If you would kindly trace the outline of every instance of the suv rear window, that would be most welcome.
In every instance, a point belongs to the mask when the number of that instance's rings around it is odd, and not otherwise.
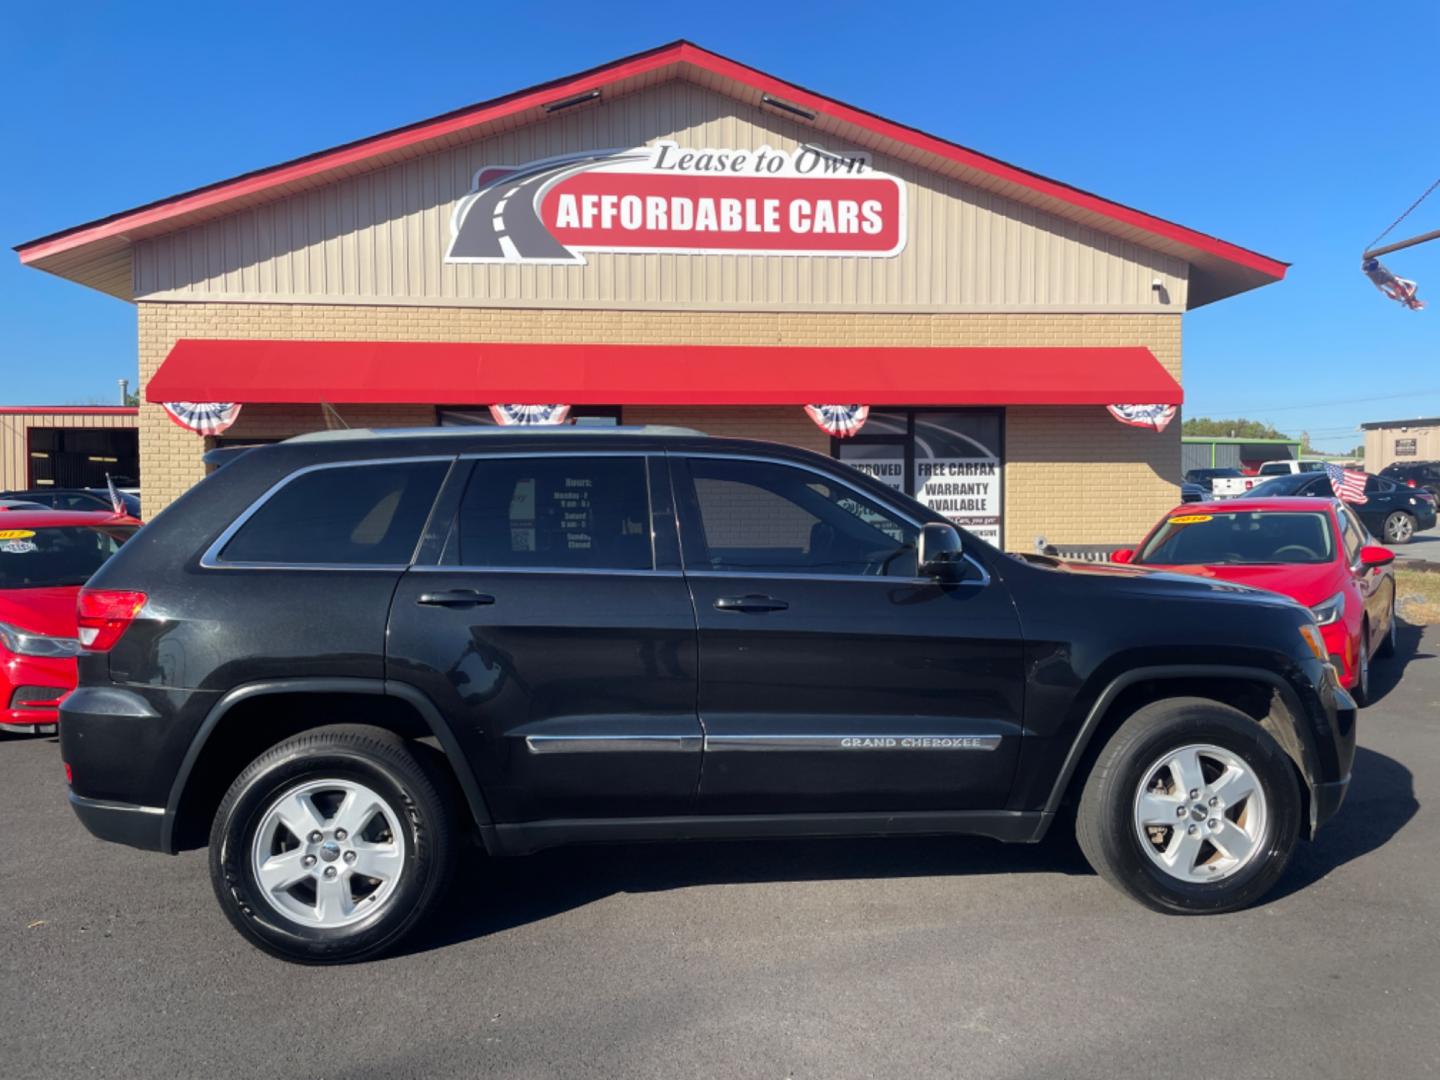
[[[465,566],[507,568],[629,570],[653,569],[646,460],[640,456],[548,457],[483,459],[476,462],[458,514],[459,563]]]
[[[320,565],[357,565],[404,566],[410,561],[440,485],[451,463],[447,460],[418,460],[409,462],[326,466],[298,475],[267,500],[248,518],[219,554],[222,562],[281,564],[291,566]]]

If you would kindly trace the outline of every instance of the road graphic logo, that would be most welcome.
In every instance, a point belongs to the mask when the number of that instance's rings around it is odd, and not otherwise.
[[[586,252],[892,257],[904,249],[906,238],[906,189],[897,177],[874,170],[868,153],[834,153],[810,144],[792,150],[687,149],[667,140],[649,147],[570,154],[514,166],[489,166],[475,173],[472,189],[454,208],[446,263],[584,264]]]

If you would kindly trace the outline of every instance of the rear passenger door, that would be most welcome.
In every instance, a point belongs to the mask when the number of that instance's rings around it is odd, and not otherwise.
[[[1353,509],[1342,502],[1338,510],[1341,526],[1341,534],[1347,565],[1361,595],[1372,632],[1372,637],[1388,631],[1394,597],[1394,577],[1383,568],[1368,568],[1362,565],[1360,558],[1361,549],[1366,545],[1375,542]]]
[[[165,619],[152,627],[136,626],[109,658],[114,679],[219,690],[230,690],[237,682],[276,678],[356,677],[377,679],[383,676],[386,620],[395,585],[410,563],[437,494],[455,459],[451,456],[330,462],[296,469],[255,502],[217,537],[199,560],[200,587],[178,593]],[[217,664],[216,648],[223,635],[227,664]]]
[[[439,512],[447,521],[396,590],[390,620],[387,676],[418,687],[441,707],[475,766],[493,817],[500,822],[676,814],[691,809],[699,776],[701,741],[696,709],[696,631],[693,610],[680,568],[673,512],[662,460],[637,451],[484,456],[469,462],[442,496]]]

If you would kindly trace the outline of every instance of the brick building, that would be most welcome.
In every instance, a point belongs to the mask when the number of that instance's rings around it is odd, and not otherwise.
[[[896,124],[682,42],[471,107],[150,204],[20,245],[22,262],[136,303],[139,324],[140,440],[147,511],[160,509],[203,476],[202,450],[218,443],[273,439],[325,426],[397,426],[483,420],[558,401],[583,422],[670,423],[803,445],[847,460],[926,500],[976,532],[1013,549],[1028,549],[1038,535],[1065,546],[1131,541],[1176,501],[1182,456],[1178,423],[1158,431],[1144,420],[1180,403],[1182,312],[1283,278],[1286,264]],[[803,407],[828,402],[862,402],[869,414],[852,437],[834,438]],[[1107,405],[1150,406],[1120,422]],[[841,423],[864,415],[845,405]]]

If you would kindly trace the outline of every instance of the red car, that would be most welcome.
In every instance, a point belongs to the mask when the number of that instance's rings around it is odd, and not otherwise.
[[[80,649],[77,622],[77,594],[81,586],[142,524],[135,518],[107,513],[41,510],[13,510],[0,514],[0,731],[37,733],[57,724],[59,703],[77,684],[76,656]]]
[[[1249,499],[1185,504],[1166,514],[1138,548],[1114,552],[1112,560],[1214,578],[1285,594],[1311,609],[1320,625],[1325,644],[1344,684],[1362,704],[1368,696],[1371,657],[1393,655],[1396,635],[1394,553],[1376,544],[1352,509],[1334,498]]]

